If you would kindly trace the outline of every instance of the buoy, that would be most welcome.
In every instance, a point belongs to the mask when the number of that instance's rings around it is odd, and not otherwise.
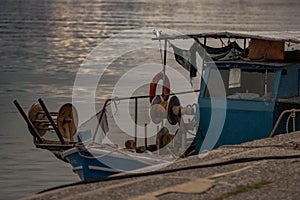
[[[156,89],[159,81],[164,79],[163,78],[164,74],[161,72],[160,72],[154,76],[151,83],[150,84],[149,94],[150,98],[150,103],[152,103],[154,96],[155,98],[156,93]],[[164,96],[163,95],[164,101],[167,101],[169,97],[170,91],[170,83],[169,79],[166,74],[165,77],[163,88],[163,92]]]
[[[150,116],[153,123],[158,124],[165,118],[167,117],[166,109],[167,105],[167,102],[165,101],[163,101],[163,99],[160,95],[156,95],[153,100],[150,107]]]

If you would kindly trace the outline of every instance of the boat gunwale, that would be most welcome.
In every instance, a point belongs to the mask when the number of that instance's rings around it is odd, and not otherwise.
[[[92,154],[93,154],[92,150],[93,151],[96,153],[104,153],[104,155],[110,153],[108,156],[114,155],[114,157],[121,158],[125,158],[118,155],[123,154],[125,154],[124,153],[129,154],[130,157],[134,157],[141,158],[145,160],[151,160],[157,162],[170,162],[166,160],[154,157],[153,156],[153,155],[146,156],[145,154],[138,153],[127,151],[122,152],[122,153],[118,152],[112,152],[106,149],[100,149],[96,147],[91,147],[87,149],[85,149],[85,150]],[[61,156],[64,159],[69,156],[75,153],[78,153],[82,151],[82,149],[78,149],[77,147],[74,147],[63,152]],[[127,150],[124,148],[122,149],[115,149],[118,150]],[[106,157],[105,155],[104,157]],[[96,152],[97,151],[99,152]]]

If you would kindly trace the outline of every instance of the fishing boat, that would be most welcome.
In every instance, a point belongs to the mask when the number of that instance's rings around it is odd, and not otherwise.
[[[154,41],[164,42],[163,71],[155,75],[149,86],[149,94],[141,96],[121,97],[117,98],[118,101],[127,100],[134,100],[135,135],[133,139],[124,141],[125,147],[105,143],[104,139],[109,129],[107,121],[107,106],[112,102],[117,101],[114,97],[107,99],[99,112],[89,120],[78,127],[78,120],[76,108],[69,103],[62,106],[58,112],[49,112],[42,99],[32,106],[27,115],[17,100],[13,101],[27,124],[30,132],[34,139],[34,143],[37,148],[47,149],[60,159],[71,164],[74,172],[78,174],[82,180],[89,180],[106,177],[122,172],[135,171],[141,169],[149,169],[149,166],[167,165],[179,158],[196,155],[206,150],[210,150],[223,145],[237,144],[258,139],[270,137],[279,134],[300,130],[300,118],[297,114],[300,110],[300,51],[295,48],[300,44],[300,39],[285,35],[256,35],[240,33],[217,32],[210,33],[178,35],[156,34]],[[167,43],[173,50],[175,60],[183,67],[189,71],[191,79],[199,73],[203,75],[198,89],[172,93],[166,70]],[[145,125],[144,144],[139,146],[138,141],[137,124],[138,102],[142,99],[149,99],[149,112],[152,122],[158,125],[155,142],[150,145],[147,139],[147,126]],[[198,97],[198,101],[190,105],[182,106],[180,100],[181,95],[194,92]],[[174,45],[174,40],[193,40],[193,45],[188,49],[181,49]],[[49,132],[54,132],[58,139],[54,140],[45,139],[45,135]],[[156,89],[159,81],[163,82],[162,94],[156,95]],[[179,126],[175,132],[171,133],[165,124]],[[192,116],[192,120],[185,121],[183,116]],[[196,56],[201,56],[201,63],[196,63]]]

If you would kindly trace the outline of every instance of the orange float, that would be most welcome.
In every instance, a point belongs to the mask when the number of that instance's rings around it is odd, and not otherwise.
[[[149,94],[150,98],[150,102],[151,104],[156,94],[156,89],[159,81],[164,79],[163,78],[164,74],[161,72],[160,72],[154,76],[151,83],[150,84]],[[164,101],[167,101],[169,97],[170,91],[170,83],[169,79],[166,74],[163,87]]]

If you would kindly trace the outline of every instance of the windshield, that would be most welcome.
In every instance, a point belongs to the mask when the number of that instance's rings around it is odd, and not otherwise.
[[[258,99],[256,100],[270,98],[271,96],[274,83],[275,75],[275,70],[257,69],[249,69],[233,68],[231,69],[219,69],[220,74],[222,78],[226,93],[226,97],[229,99]],[[217,92],[209,92],[207,88],[204,95],[207,97],[222,98]],[[213,84],[214,80],[214,74],[217,73],[217,69],[211,69],[208,81],[208,84]]]

